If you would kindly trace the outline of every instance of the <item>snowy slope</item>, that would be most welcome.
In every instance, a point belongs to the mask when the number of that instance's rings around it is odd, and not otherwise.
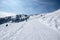
[[[25,20],[21,22],[17,22],[17,23],[15,22],[11,23],[13,22],[8,22],[0,25],[0,40],[60,40],[60,33],[59,29],[60,25],[59,27],[60,22],[60,18],[59,20],[60,15],[58,14],[60,14],[59,11],[58,9],[58,11],[50,13],[51,14],[44,14],[34,15],[30,15],[29,19],[26,20],[28,21]],[[57,22],[57,23],[54,22],[58,21]],[[8,24],[8,26],[5,25]],[[14,16],[13,18],[15,18]],[[24,16],[23,18],[25,18]],[[56,27],[56,25],[57,25],[57,26]]]
[[[46,14],[41,18],[40,19],[41,21],[39,22],[42,22],[47,25],[54,29],[56,29],[60,30],[60,9],[56,11],[48,14]]]

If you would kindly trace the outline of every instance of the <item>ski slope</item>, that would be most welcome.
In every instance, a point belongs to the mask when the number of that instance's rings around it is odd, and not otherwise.
[[[0,40],[60,40],[60,35],[59,26],[60,28],[59,24],[60,24],[59,22],[60,18],[59,20],[60,15],[58,14],[60,14],[58,10],[58,12],[56,11],[57,12],[53,12],[49,14],[45,14],[41,16],[41,13],[40,15],[36,15],[30,16],[30,17],[27,21],[17,22],[19,23],[14,23],[8,22],[1,25],[0,26]],[[59,21],[55,24],[56,21],[53,20],[57,20]],[[5,25],[8,24],[8,26]],[[52,22],[52,23],[51,24],[51,22]],[[56,25],[57,25],[57,26],[56,27]]]
[[[48,14],[42,15],[44,16],[40,18],[40,22],[42,22],[47,25],[54,29],[60,30],[60,8],[59,10],[52,12]]]

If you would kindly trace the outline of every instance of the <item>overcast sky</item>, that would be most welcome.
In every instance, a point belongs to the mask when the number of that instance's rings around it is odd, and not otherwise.
[[[0,0],[0,11],[7,12],[17,13],[20,14],[18,13],[25,14],[37,14],[42,13],[51,12],[56,10],[60,8],[60,0]]]

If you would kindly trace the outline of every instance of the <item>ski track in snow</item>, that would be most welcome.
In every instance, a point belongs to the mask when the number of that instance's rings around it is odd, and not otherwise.
[[[8,39],[13,36],[13,35],[16,34],[17,32],[23,28],[23,25],[26,23],[23,23],[20,25],[20,27],[17,26],[18,27],[18,29],[17,28],[15,32],[10,35],[8,31],[7,33],[2,36],[2,39],[6,40],[4,38],[7,37]],[[11,24],[10,26],[12,26]],[[4,30],[4,29],[1,29]],[[8,23],[9,24],[9,23]],[[9,26],[8,26],[9,27]],[[12,29],[12,28],[11,29]],[[13,31],[13,30],[12,30]],[[10,32],[11,33],[11,32]],[[8,36],[8,37],[7,36]]]
[[[6,34],[6,36],[5,37],[2,37],[2,39],[1,40],[59,40],[60,39],[60,34],[58,32],[46,26],[47,26],[39,22],[39,21],[37,21],[39,19],[29,20],[28,22],[25,23],[23,23],[21,27],[18,28],[11,36],[10,34],[8,35]],[[21,30],[21,27],[24,28]],[[33,21],[34,23],[32,23]],[[36,25],[36,24],[38,24]],[[31,26],[31,25],[33,25]],[[24,24],[25,24],[25,25]],[[23,26],[24,25],[24,26]],[[25,34],[25,35],[24,35]],[[10,35],[10,36],[9,36]]]

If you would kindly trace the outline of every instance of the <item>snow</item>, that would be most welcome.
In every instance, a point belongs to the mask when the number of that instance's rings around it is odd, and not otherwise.
[[[47,25],[54,29],[56,29],[60,30],[60,10],[57,10],[57,11],[47,14],[46,14],[41,18],[40,19],[41,21],[39,22],[42,22]]]
[[[1,25],[0,26],[0,40],[60,40],[60,29],[59,31],[60,27],[60,11],[58,9],[57,11],[47,14],[42,14],[30,16],[30,18],[26,21],[28,22],[24,21],[16,23],[14,22],[15,23],[8,22]],[[7,28],[6,25],[6,24],[8,24]]]

